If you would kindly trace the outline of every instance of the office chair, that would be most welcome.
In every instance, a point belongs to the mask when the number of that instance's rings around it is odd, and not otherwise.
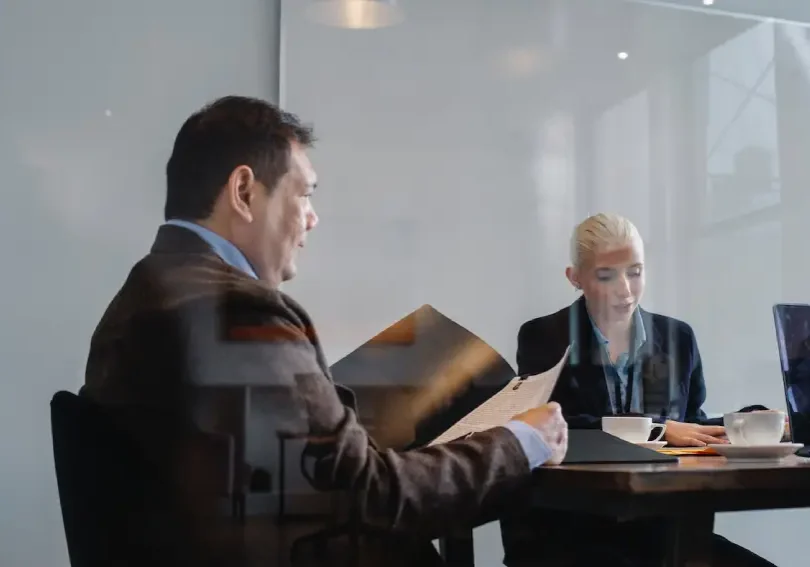
[[[142,561],[144,565],[155,564],[150,560],[151,552],[130,539],[131,534],[130,521],[144,511],[148,482],[144,463],[137,450],[126,435],[116,429],[100,408],[90,401],[65,391],[55,393],[50,403],[52,438],[57,485],[70,563],[72,567],[97,567],[114,564],[127,565]]]
[[[87,398],[65,391],[55,393],[50,403],[52,438],[57,486],[71,567],[96,567],[111,565],[178,565],[172,556],[180,538],[171,525],[156,525],[152,518],[174,500],[169,485],[161,482],[135,442],[113,422],[102,408]],[[214,457],[213,461],[220,465],[214,474],[224,482],[232,483],[237,476],[233,472],[233,440],[224,435],[203,434],[201,438]],[[241,521],[244,514],[243,504],[234,500],[234,515]],[[222,490],[230,496],[236,492],[231,484]]]

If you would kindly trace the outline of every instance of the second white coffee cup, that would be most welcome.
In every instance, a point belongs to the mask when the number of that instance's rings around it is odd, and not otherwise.
[[[729,413],[724,415],[724,424],[727,437],[732,444],[739,445],[768,445],[777,444],[781,441],[785,428],[785,416],[784,412],[773,410],[771,411],[758,411],[742,413]]]

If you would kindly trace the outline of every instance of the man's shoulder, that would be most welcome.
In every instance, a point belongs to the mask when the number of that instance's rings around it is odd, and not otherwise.
[[[245,327],[253,327],[272,322],[277,325],[293,327],[306,332],[311,326],[311,320],[305,310],[295,301],[284,293],[220,261],[217,257],[205,254],[173,255],[149,254],[136,263],[110,307],[123,304],[131,315],[163,314],[170,318],[191,318],[214,315],[224,324]]]

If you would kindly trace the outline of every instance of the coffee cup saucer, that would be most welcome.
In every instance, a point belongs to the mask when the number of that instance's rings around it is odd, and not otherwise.
[[[796,453],[804,445],[800,443],[779,443],[763,445],[709,444],[708,446],[722,456],[728,459],[780,459]]]
[[[648,449],[657,450],[662,448],[666,446],[666,441],[647,441],[643,442],[638,442],[634,444]]]

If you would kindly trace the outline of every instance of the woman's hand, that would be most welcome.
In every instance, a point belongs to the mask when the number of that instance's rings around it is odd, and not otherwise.
[[[723,426],[707,426],[690,423],[686,423],[668,420],[666,423],[666,428],[664,439],[669,445],[683,447],[701,447],[710,444],[725,444],[729,442],[725,437],[725,430]]]

